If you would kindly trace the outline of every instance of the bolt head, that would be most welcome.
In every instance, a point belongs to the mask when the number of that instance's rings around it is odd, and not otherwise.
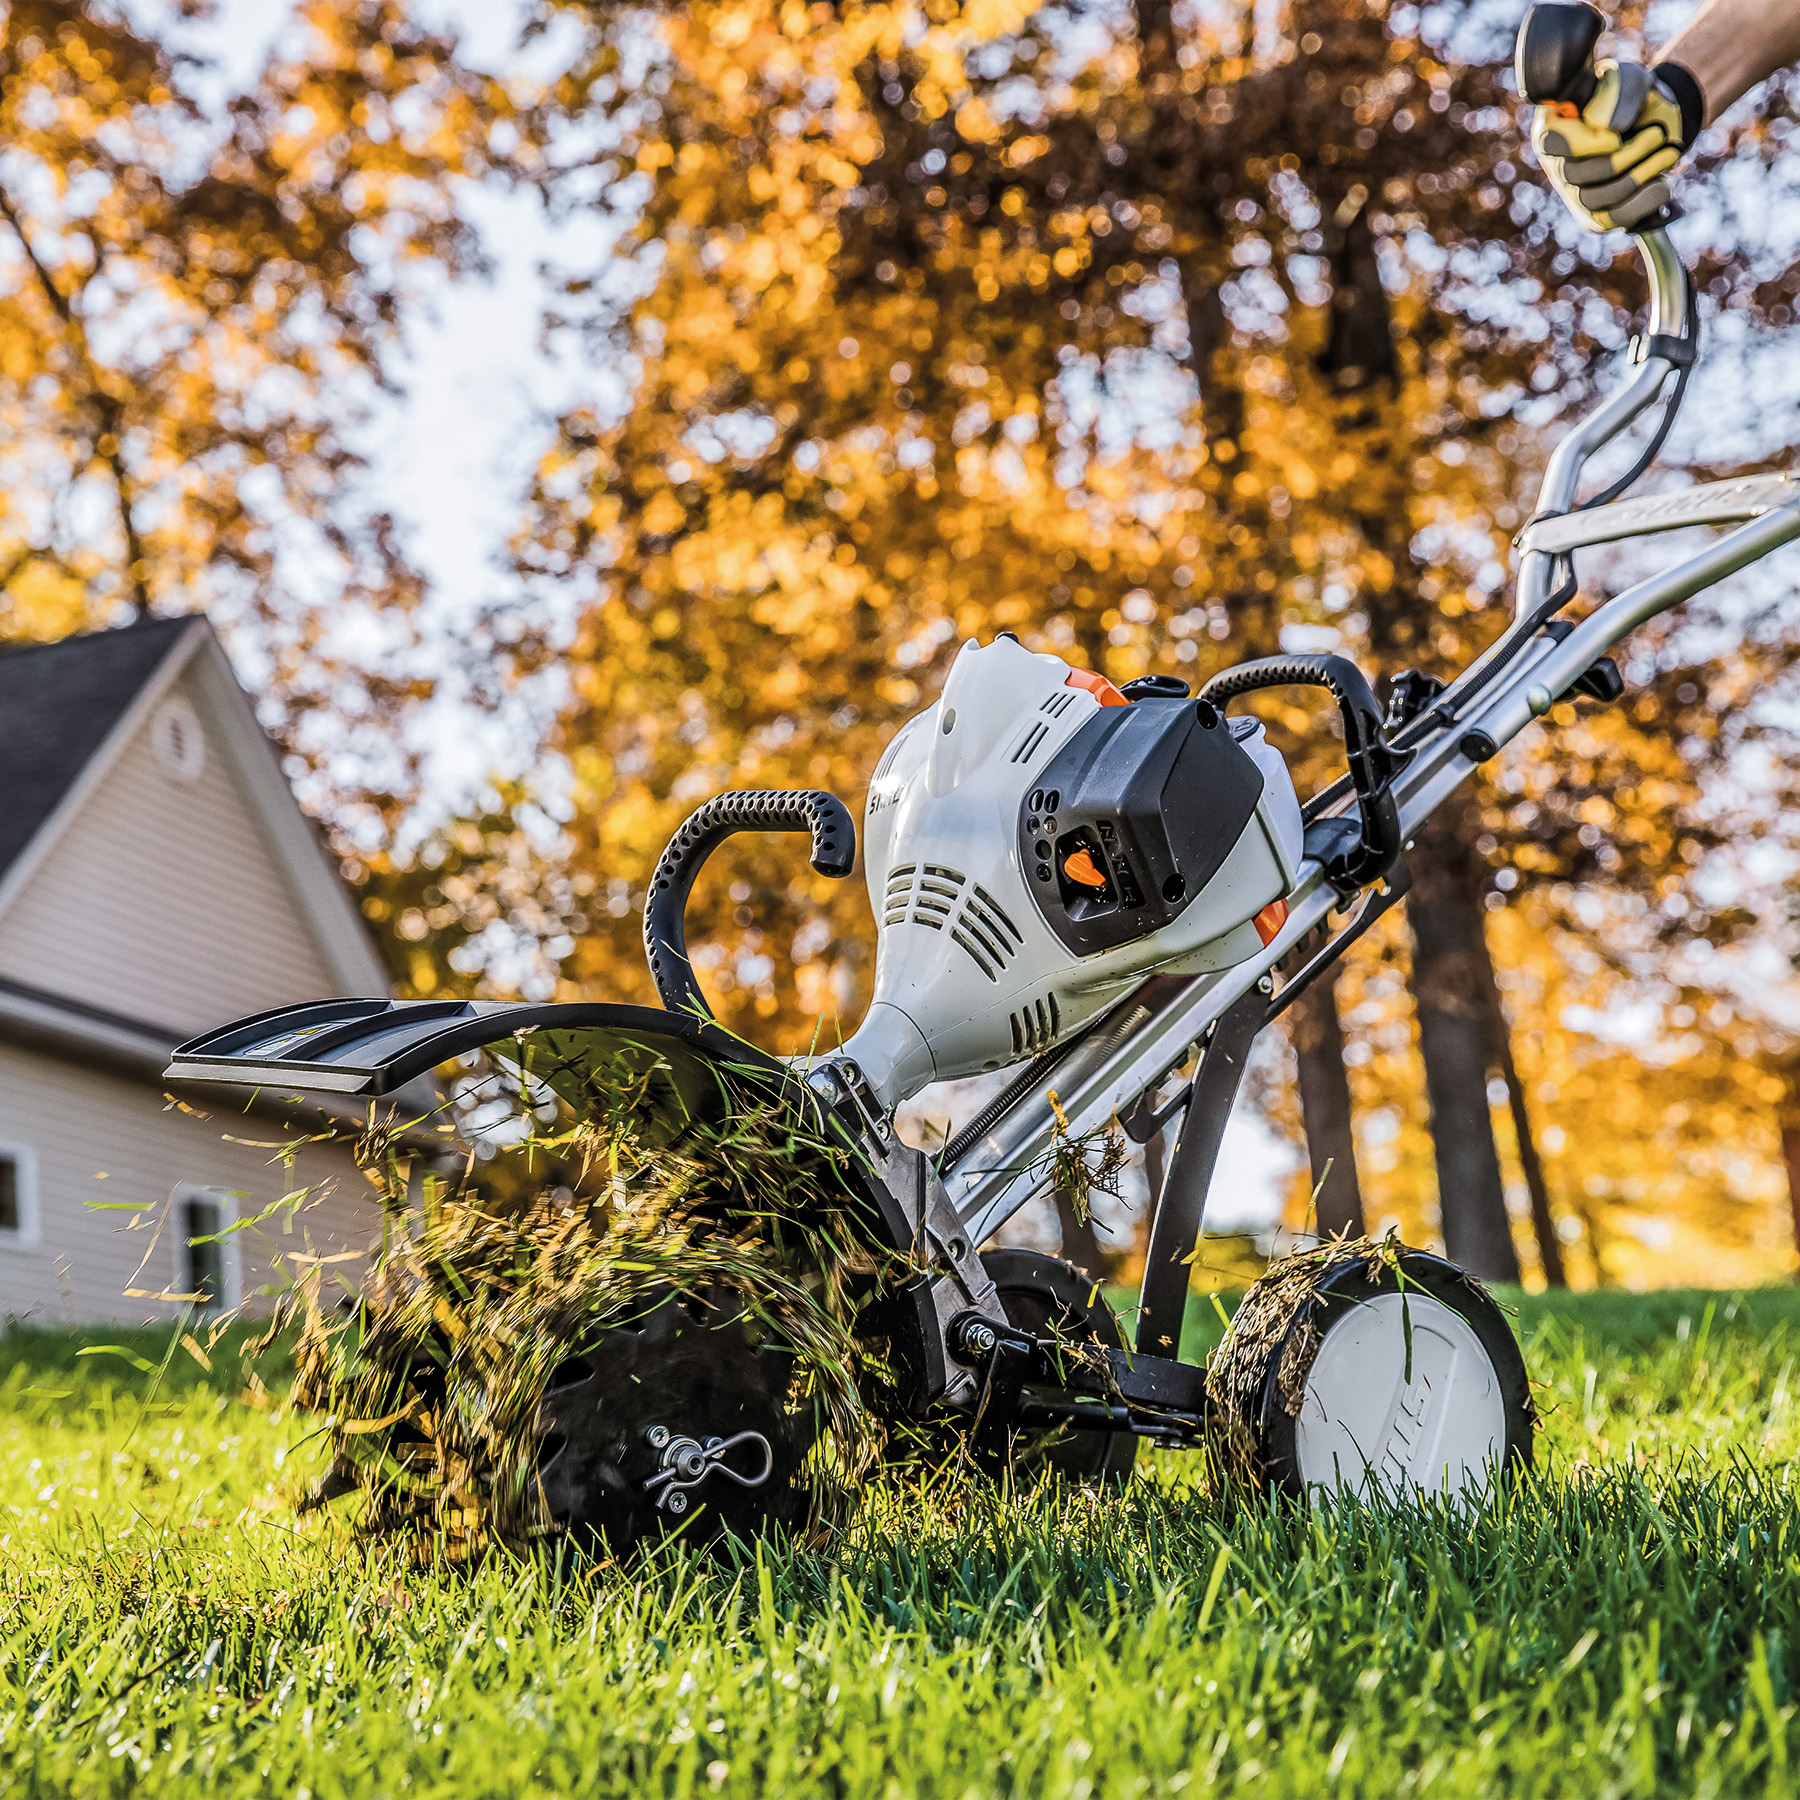
[[[669,1495],[667,1503],[668,1509],[671,1513],[679,1515],[687,1510],[688,1502],[686,1494],[680,1491],[675,1491]]]
[[[668,1428],[660,1425],[650,1427],[646,1435],[647,1441],[651,1448],[658,1450],[665,1448],[670,1440],[670,1433]]]

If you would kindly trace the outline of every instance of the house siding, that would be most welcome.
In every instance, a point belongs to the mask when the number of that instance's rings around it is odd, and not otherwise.
[[[0,1317],[38,1326],[152,1321],[180,1314],[182,1303],[127,1296],[125,1290],[180,1291],[183,1268],[176,1224],[166,1216],[175,1190],[188,1184],[238,1192],[238,1216],[248,1218],[302,1185],[319,1189],[291,1214],[236,1233],[246,1309],[267,1310],[270,1288],[293,1280],[295,1252],[325,1255],[365,1251],[380,1228],[379,1210],[346,1145],[313,1145],[302,1151],[291,1177],[273,1147],[288,1136],[278,1120],[235,1113],[227,1102],[203,1120],[173,1108],[154,1087],[0,1042],[0,1142],[30,1147],[37,1166],[39,1236],[35,1246],[21,1247],[0,1236]],[[358,1263],[331,1264],[327,1275],[354,1280]]]
[[[294,902],[231,765],[226,735],[191,667],[174,688],[196,708],[207,743],[204,769],[188,782],[165,770],[154,746],[155,716],[145,721],[0,919],[0,976],[145,1022],[185,1038],[252,1012],[341,992],[314,933]]]

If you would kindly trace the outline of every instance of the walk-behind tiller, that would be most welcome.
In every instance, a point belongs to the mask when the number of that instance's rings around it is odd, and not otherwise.
[[[1607,652],[1634,628],[1800,534],[1800,487],[1783,474],[1723,482],[1627,502],[1617,496],[1650,465],[1663,431],[1625,479],[1584,504],[1577,485],[1585,461],[1666,392],[1665,430],[1696,354],[1696,318],[1663,212],[1637,234],[1653,300],[1628,383],[1568,432],[1548,463],[1539,509],[1520,538],[1514,620],[1496,643],[1452,684],[1402,675],[1384,716],[1357,666],[1339,655],[1285,655],[1226,670],[1194,695],[1166,676],[1113,685],[1010,638],[964,645],[936,702],[901,729],[873,773],[864,816],[864,871],[879,927],[874,1002],[841,1049],[786,1062],[759,1053],[714,1025],[684,946],[683,909],[697,871],[731,833],[806,832],[820,874],[848,877],[856,839],[846,807],[826,792],[725,792],[698,809],[663,853],[645,907],[646,950],[665,1012],[626,1006],[336,1000],[260,1015],[184,1045],[169,1077],[374,1098],[448,1065],[461,1106],[470,1165],[497,1166],[523,1115],[550,1121],[628,1090],[633,1120],[668,1143],[749,1097],[841,1157],[868,1302],[854,1329],[880,1344],[884,1380],[864,1389],[872,1418],[953,1430],[990,1467],[1047,1442],[1067,1475],[1122,1475],[1142,1438],[1178,1447],[1210,1440],[1256,1480],[1302,1496],[1317,1486],[1463,1492],[1531,1462],[1532,1414],[1520,1352],[1496,1305],[1452,1264],[1417,1249],[1310,1254],[1277,1266],[1251,1296],[1210,1372],[1177,1357],[1190,1265],[1223,1132],[1255,1036],[1406,891],[1407,841],[1457,785],[1565,695],[1617,700],[1623,683]],[[670,1293],[596,1335],[541,1385],[536,1459],[546,1510],[559,1525],[601,1531],[615,1549],[707,1509],[741,1530],[795,1517],[793,1498],[813,1432],[796,1418],[789,1364],[704,1298]],[[1087,1276],[1051,1256],[980,1246],[1113,1122],[1141,1143],[1180,1115],[1179,1135],[1153,1212],[1135,1343],[1127,1347]],[[1341,712],[1349,772],[1303,806],[1258,722],[1226,712],[1241,695],[1298,684],[1326,689]],[[1572,622],[1581,548],[1693,525],[1737,528]],[[1535,100],[1576,99],[1593,74],[1591,9],[1540,5],[1520,37],[1521,88]],[[925,1156],[896,1137],[895,1108],[930,1083],[1010,1067],[1019,1072],[937,1155]]]

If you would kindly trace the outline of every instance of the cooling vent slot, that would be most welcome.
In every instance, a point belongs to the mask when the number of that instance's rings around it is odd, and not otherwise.
[[[912,882],[917,865],[911,863],[897,866],[890,871],[884,893],[883,926],[891,926],[904,921],[910,896]]]
[[[1011,758],[1011,763],[1018,764],[1028,761],[1047,735],[1048,726],[1041,720],[1032,725]]]
[[[958,927],[952,926],[951,933],[953,940],[965,950],[981,971],[990,981],[997,981],[998,977],[995,965],[978,945]]]
[[[997,901],[977,883],[966,903],[962,923],[990,947],[990,953],[1001,966],[1005,965],[1023,944],[1023,935]]]
[[[884,751],[875,769],[872,781],[879,781],[887,772],[896,758],[901,745],[901,733],[897,732]]]
[[[980,884],[969,884],[965,873],[946,866],[926,863],[898,865],[889,873],[883,894],[882,925],[888,928],[908,921],[937,930],[946,930],[989,980],[994,982],[1023,947],[1023,935],[1003,908]]]
[[[1049,1047],[1060,1030],[1059,1006],[1053,993],[1010,1015],[1009,1019],[1015,1056],[1039,1052]]]
[[[941,865],[923,864],[913,896],[911,916],[912,922],[941,930],[953,914],[966,877],[962,872]]]
[[[978,884],[970,890],[951,934],[954,940],[966,950],[983,974],[992,980],[1007,966],[1023,943],[1023,936],[996,900]]]
[[[1057,719],[1074,703],[1078,690],[1065,689],[1054,694],[1043,702],[1040,708],[1041,712]]]

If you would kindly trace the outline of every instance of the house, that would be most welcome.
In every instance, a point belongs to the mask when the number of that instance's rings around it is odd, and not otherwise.
[[[185,617],[0,652],[0,1318],[37,1325],[174,1318],[187,1306],[252,1304],[295,1271],[294,1254],[344,1257],[365,1246],[379,1219],[346,1142],[309,1146],[290,1170],[279,1148],[318,1122],[195,1091],[173,1102],[161,1074],[175,1044],[238,1016],[315,997],[386,994],[389,983],[356,906],[297,800],[209,624]],[[233,1229],[304,1186],[315,1192],[272,1218]]]

